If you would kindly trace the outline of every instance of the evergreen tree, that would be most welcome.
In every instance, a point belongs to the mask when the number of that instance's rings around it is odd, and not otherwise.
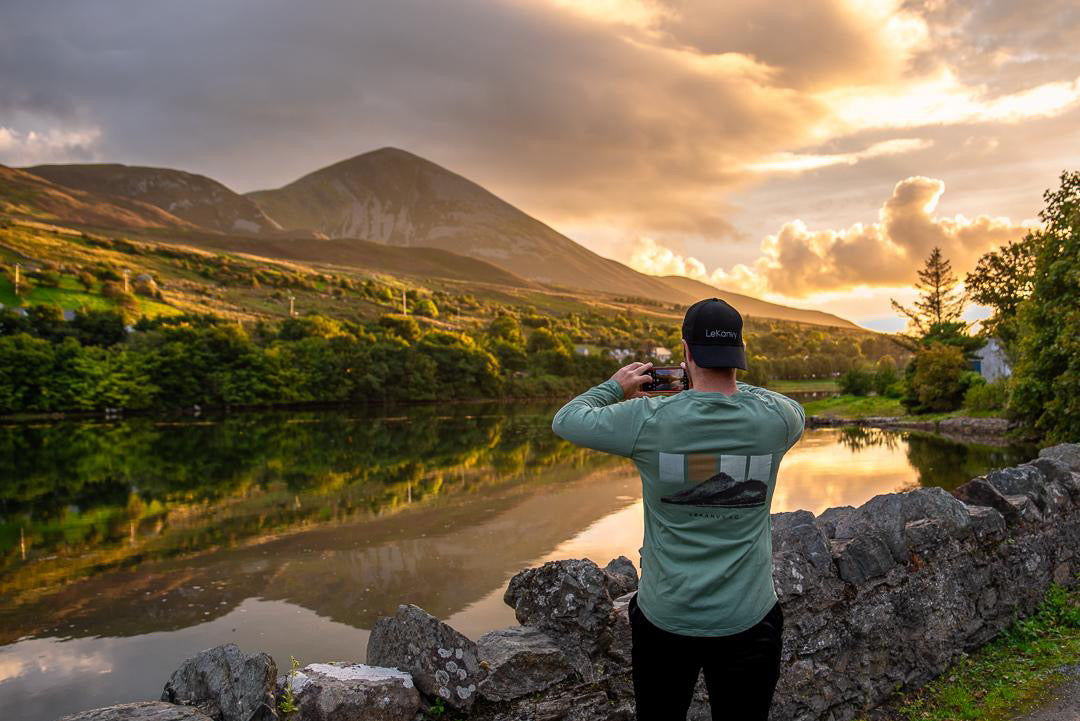
[[[966,299],[964,294],[957,290],[958,281],[952,270],[950,261],[943,257],[940,248],[935,246],[925,262],[924,268],[918,271],[918,280],[915,285],[920,294],[912,308],[907,308],[895,300],[891,301],[894,309],[908,318],[914,325],[919,335],[920,340],[931,335],[939,335],[948,330],[966,330],[966,325],[960,320]]]

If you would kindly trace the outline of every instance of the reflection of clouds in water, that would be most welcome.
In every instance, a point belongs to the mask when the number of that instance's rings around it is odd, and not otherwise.
[[[858,506],[875,495],[897,491],[910,486],[915,472],[905,455],[897,452],[892,443],[845,445],[843,431],[836,429],[813,429],[805,432],[802,440],[785,455],[780,467],[771,510],[777,512],[805,509],[817,514],[832,506],[849,505]]]
[[[50,678],[88,674],[108,674],[114,670],[111,661],[95,644],[92,651],[84,645],[69,646],[54,639],[27,639],[0,649],[0,683],[16,679],[48,674]]]

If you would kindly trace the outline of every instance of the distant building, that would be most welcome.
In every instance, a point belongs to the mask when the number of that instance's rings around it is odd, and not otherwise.
[[[582,344],[578,344],[574,346],[574,352],[579,355],[588,356],[590,353],[588,346]]]
[[[974,353],[973,369],[981,374],[989,383],[1003,378],[1011,377],[1012,373],[1011,365],[999,340],[992,337],[985,345]]]
[[[658,361],[662,363],[666,363],[670,361],[672,357],[672,351],[664,347],[654,347],[651,352],[650,355]]]
[[[68,310],[66,309],[62,311],[62,317],[65,322],[71,322],[75,319],[76,315],[76,310]]]
[[[635,354],[632,350],[624,348],[616,348],[609,351],[610,354],[615,360],[620,361],[626,360]]]

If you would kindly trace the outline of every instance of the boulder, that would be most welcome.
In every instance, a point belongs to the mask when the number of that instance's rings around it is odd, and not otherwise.
[[[399,605],[395,616],[379,618],[370,634],[366,658],[371,665],[397,668],[410,674],[416,686],[422,693],[443,699],[446,704],[461,710],[469,710],[475,701],[477,689],[484,675],[479,663],[476,644],[446,624],[414,605]]]
[[[929,487],[898,493],[882,494],[872,498],[836,522],[835,539],[850,539],[864,534],[879,535],[885,542],[897,562],[906,562],[909,557],[903,532],[908,522],[924,518],[936,518],[941,520],[949,535],[956,538],[962,538],[970,534],[970,519],[965,504],[940,487]]]
[[[907,547],[922,554],[926,554],[941,546],[949,537],[949,530],[943,520],[939,518],[925,518],[912,521],[905,524],[903,535]]]
[[[1014,505],[1008,502],[1003,494],[983,477],[977,477],[956,488],[953,493],[957,498],[971,506],[989,507],[998,511],[1009,525],[1016,523],[1020,520],[1019,512]]]
[[[639,579],[635,565],[624,555],[611,560],[604,569],[607,579],[607,588],[612,599],[634,592],[638,589]]]
[[[1006,495],[1005,499],[1015,510],[1022,522],[1035,523],[1043,520],[1043,515],[1030,496],[1025,494],[1020,494],[1016,495]]]
[[[478,638],[477,644],[481,666],[486,670],[486,676],[478,686],[478,691],[483,698],[492,701],[507,701],[541,691],[565,679],[574,671],[562,650],[544,633],[535,628],[519,626],[490,632]]]
[[[827,538],[831,539],[835,537],[836,524],[856,509],[852,506],[842,506],[838,507],[831,507],[822,512],[815,520],[825,534]]]
[[[287,682],[292,691],[299,718],[305,721],[413,721],[421,708],[421,698],[409,674],[394,668],[385,668],[359,664],[311,664],[297,671],[288,678]]]
[[[594,563],[586,558],[547,562],[541,567],[522,570],[512,578],[504,595],[504,601],[514,609],[519,624],[537,628],[549,634],[564,650],[577,671],[586,680],[592,680],[592,661],[602,655],[610,644],[613,603],[607,585],[609,576]]]
[[[1046,457],[1041,457],[1029,462],[1031,466],[1038,468],[1049,482],[1056,483],[1066,490],[1074,503],[1080,503],[1080,473],[1074,472],[1062,461],[1056,458]]]
[[[210,721],[211,718],[194,708],[158,701],[144,701],[140,702],[122,704],[74,713],[62,717],[59,721]]]
[[[612,623],[611,632],[612,640],[607,650],[607,655],[618,664],[629,669],[632,662],[632,632],[629,620],[628,609],[629,603],[635,594],[631,593],[613,600]]]
[[[1046,490],[1046,480],[1041,471],[1033,465],[1023,465],[1015,467],[997,470],[987,473],[984,477],[989,484],[993,486],[1003,495],[1025,495],[1029,496],[1041,512],[1046,512],[1049,502]]]
[[[1000,540],[1006,536],[1006,522],[1002,513],[996,509],[988,506],[975,505],[968,507],[973,531],[976,537],[981,540]]]
[[[276,718],[273,694],[276,672],[275,661],[265,653],[245,654],[234,644],[227,644],[203,651],[188,659],[174,672],[164,687],[161,700],[169,703],[195,707],[215,721],[269,721]]]
[[[832,568],[832,560],[827,536],[811,512],[803,510],[771,514],[772,543],[773,553],[791,551],[800,555],[820,572],[830,572]]]
[[[1073,472],[1080,473],[1080,444],[1072,443],[1065,443],[1054,446],[1044,448],[1039,451],[1039,458],[1047,458],[1056,460],[1062,463]]]
[[[833,540],[830,545],[840,578],[849,583],[859,584],[870,578],[886,574],[896,563],[887,542],[875,533],[867,533],[852,538]]]

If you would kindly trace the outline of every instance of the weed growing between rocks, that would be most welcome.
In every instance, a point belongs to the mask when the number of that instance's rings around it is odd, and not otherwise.
[[[293,680],[299,668],[300,664],[298,660],[294,656],[290,656],[290,670],[287,677],[282,696],[278,704],[278,710],[280,711],[282,719],[289,719],[292,714],[296,713],[299,709],[295,702],[295,696],[293,688]]]
[[[903,694],[869,715],[873,721],[1005,721],[1039,706],[1049,692],[1066,679],[1064,670],[1080,656],[1080,574],[1076,574],[1077,582],[1070,590],[1058,584],[1052,584],[1036,612],[1025,619],[1017,619],[996,639],[952,666],[938,678],[919,689]]]

